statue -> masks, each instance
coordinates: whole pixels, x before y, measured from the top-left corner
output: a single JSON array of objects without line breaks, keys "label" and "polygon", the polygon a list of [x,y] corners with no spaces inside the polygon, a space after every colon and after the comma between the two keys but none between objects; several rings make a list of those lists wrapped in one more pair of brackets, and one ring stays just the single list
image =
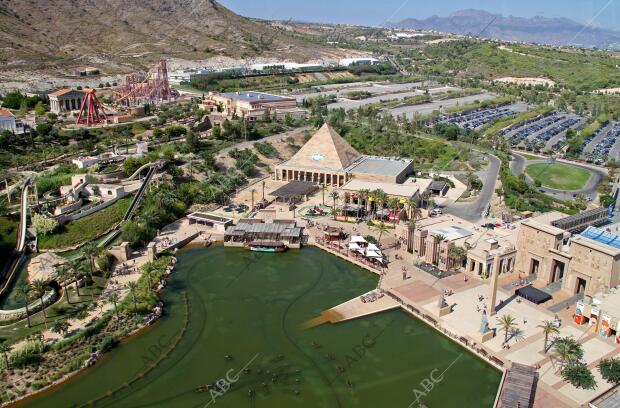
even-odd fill
[{"label": "statue", "polygon": [[445,300],[445,291],[446,290],[442,289],[440,295],[438,299],[438,307],[441,309],[447,306],[447,302]]},{"label": "statue", "polygon": [[489,324],[488,319],[486,314],[486,310],[484,310],[482,316],[480,328],[480,333],[484,334],[489,331]]}]

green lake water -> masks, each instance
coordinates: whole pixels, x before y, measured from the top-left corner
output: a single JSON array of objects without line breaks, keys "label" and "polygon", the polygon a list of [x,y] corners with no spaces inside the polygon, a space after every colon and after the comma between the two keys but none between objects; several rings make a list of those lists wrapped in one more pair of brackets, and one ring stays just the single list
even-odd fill
[{"label": "green lake water", "polygon": [[[80,406],[93,400],[98,407],[417,407],[416,398],[430,408],[491,408],[501,377],[500,372],[414,318],[398,310],[334,325],[326,324],[305,330],[301,325],[324,310],[374,288],[378,277],[313,247],[280,254],[255,253],[238,249],[216,247],[208,249],[191,249],[180,254],[177,269],[163,295],[166,306],[164,318],[145,332],[116,348],[92,368],[51,392],[23,404],[29,407],[67,407]],[[195,388],[227,378],[218,392],[199,392]],[[176,344],[171,352],[151,369],[167,348]]]}]

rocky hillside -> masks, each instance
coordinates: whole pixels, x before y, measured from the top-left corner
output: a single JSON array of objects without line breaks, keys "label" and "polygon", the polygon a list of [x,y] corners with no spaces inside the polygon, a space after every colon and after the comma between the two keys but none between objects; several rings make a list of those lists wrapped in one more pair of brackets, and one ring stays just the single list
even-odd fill
[{"label": "rocky hillside", "polygon": [[9,69],[65,69],[82,65],[95,65],[110,73],[141,67],[162,56],[191,61],[208,59],[214,56],[222,56],[234,58],[275,57],[301,61],[323,57],[337,57],[342,54],[339,50],[322,47],[307,41],[295,33],[265,22],[252,20],[238,15],[212,0],[0,0],[0,64]]},{"label": "rocky hillside", "polygon": [[467,35],[480,35],[487,38],[554,45],[566,45],[620,50],[620,31],[609,30],[592,27],[585,27],[581,24],[566,18],[549,18],[539,17],[525,18],[492,14],[485,11],[468,9],[456,12],[447,17],[434,16],[421,20],[410,18],[391,24],[392,27],[421,29]]}]

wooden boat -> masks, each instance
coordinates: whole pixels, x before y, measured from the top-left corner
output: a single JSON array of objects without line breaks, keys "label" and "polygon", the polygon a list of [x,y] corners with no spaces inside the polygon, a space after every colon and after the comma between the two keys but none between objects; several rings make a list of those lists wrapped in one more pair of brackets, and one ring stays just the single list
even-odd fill
[{"label": "wooden boat", "polygon": [[260,252],[264,252],[277,253],[286,251],[287,247],[284,243],[280,242],[264,241],[252,241],[244,246],[251,251]]}]

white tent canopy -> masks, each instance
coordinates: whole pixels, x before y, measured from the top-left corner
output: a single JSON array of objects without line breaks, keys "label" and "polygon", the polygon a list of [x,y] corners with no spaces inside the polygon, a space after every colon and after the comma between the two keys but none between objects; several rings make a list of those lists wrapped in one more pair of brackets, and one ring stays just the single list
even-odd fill
[{"label": "white tent canopy", "polygon": [[375,244],[371,243],[367,246],[368,251],[373,251],[380,252],[380,250]]},{"label": "white tent canopy", "polygon": [[351,237],[351,243],[367,243],[367,241],[361,236],[355,235]]},{"label": "white tent canopy", "polygon": [[363,249],[361,246],[360,246],[355,242],[350,242],[349,244],[349,248],[350,250],[359,251]]},{"label": "white tent canopy", "polygon": [[367,250],[366,252],[366,256],[370,258],[383,258],[383,255],[379,252],[371,250]]}]

